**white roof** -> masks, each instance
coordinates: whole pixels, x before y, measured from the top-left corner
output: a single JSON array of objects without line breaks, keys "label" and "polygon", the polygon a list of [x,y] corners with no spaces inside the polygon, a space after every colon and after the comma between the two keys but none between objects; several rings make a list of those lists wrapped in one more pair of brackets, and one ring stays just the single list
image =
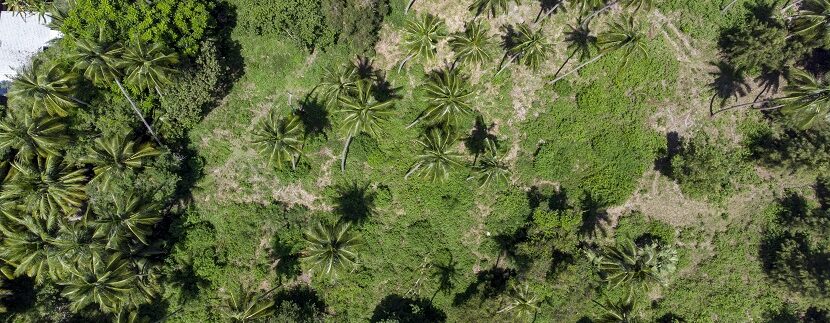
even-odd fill
[{"label": "white roof", "polygon": [[[36,15],[30,15],[23,17],[8,11],[2,11],[0,14],[0,81],[7,80],[17,73],[13,70],[27,65],[31,56],[41,50],[49,41],[62,36],[60,32],[52,30],[42,23],[42,19],[39,20]],[[47,23],[50,17],[46,17]]]}]

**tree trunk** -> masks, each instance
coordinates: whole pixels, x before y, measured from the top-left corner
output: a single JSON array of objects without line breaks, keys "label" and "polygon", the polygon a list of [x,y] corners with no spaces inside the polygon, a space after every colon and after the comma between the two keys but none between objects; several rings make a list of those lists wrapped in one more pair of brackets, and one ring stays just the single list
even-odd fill
[{"label": "tree trunk", "polygon": [[796,0],[798,1],[794,1],[790,4],[780,10],[780,11],[782,14],[789,10],[791,8],[798,5],[803,1],[801,0]]},{"label": "tree trunk", "polygon": [[345,142],[344,147],[341,154],[341,172],[345,171],[346,158],[348,151],[348,150],[353,138],[350,134]]},{"label": "tree trunk", "polygon": [[413,5],[416,0],[410,0],[406,7],[405,8],[405,12],[404,12],[405,14],[408,13],[408,12]]},{"label": "tree trunk", "polygon": [[412,58],[413,58],[414,54],[411,54],[403,60],[400,64],[398,68],[398,72],[399,74],[405,64]]},{"label": "tree trunk", "polygon": [[72,101],[76,101],[75,102],[88,107],[89,105],[88,103],[79,99],[74,96],[70,95],[71,96],[68,96]]},{"label": "tree trunk", "polygon": [[601,9],[597,10],[592,13],[584,20],[583,25],[587,25],[593,17],[607,10],[620,1],[616,0],[609,3]]},{"label": "tree trunk", "polygon": [[721,13],[723,14],[724,13],[733,5],[738,1],[736,0],[732,0],[732,1],[721,9]]},{"label": "tree trunk", "polygon": [[[510,55],[506,52],[501,61],[500,62],[498,71],[494,74],[494,77],[501,73],[508,66],[515,60],[516,56]],[[506,60],[509,55],[511,59],[506,62],[504,61]]]},{"label": "tree trunk", "polygon": [[125,89],[118,78],[115,78],[115,81],[120,90],[130,104],[132,108],[147,129],[153,138],[159,145],[160,147],[164,145],[162,143],[156,135],[152,128],[146,120],[143,115]]},{"label": "tree trunk", "polygon": [[567,58],[554,74],[554,78],[556,78],[565,66],[572,58],[576,54],[576,50],[574,50]]},{"label": "tree trunk", "polygon": [[589,64],[594,62],[604,56],[604,53],[598,55],[592,59],[580,65],[579,66],[563,75],[556,78],[548,83],[548,84],[552,84],[573,73],[588,65]]}]

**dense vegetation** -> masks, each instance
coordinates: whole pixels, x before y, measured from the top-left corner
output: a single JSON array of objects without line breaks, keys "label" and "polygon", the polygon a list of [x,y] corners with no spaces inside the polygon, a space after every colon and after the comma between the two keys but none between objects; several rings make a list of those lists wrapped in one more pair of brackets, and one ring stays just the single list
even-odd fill
[{"label": "dense vegetation", "polygon": [[769,1],[586,0],[582,1],[442,0],[158,0],[6,0],[3,7],[17,15],[46,20],[65,35],[36,56],[12,80],[0,121],[0,314],[8,322],[353,322],[709,322],[827,322],[830,318],[830,199],[828,124],[830,117],[830,4],[829,0]]}]

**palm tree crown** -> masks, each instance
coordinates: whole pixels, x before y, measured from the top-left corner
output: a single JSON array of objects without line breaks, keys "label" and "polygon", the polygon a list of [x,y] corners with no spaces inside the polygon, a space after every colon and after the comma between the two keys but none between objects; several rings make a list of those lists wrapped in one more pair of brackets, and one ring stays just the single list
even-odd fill
[{"label": "palm tree crown", "polygon": [[422,87],[428,106],[420,117],[413,122],[410,126],[422,119],[431,124],[441,123],[448,126],[452,126],[460,124],[461,118],[472,114],[473,110],[471,102],[476,93],[472,88],[466,75],[456,68],[446,68],[440,70],[434,71],[428,75],[428,80]]},{"label": "palm tree crown", "polygon": [[161,214],[156,204],[143,202],[138,196],[131,195],[121,195],[113,197],[113,205],[107,207],[103,207],[97,213],[97,218],[93,224],[96,229],[94,236],[105,241],[107,249],[117,249],[129,242],[129,238],[134,238],[144,245],[148,244],[147,238],[152,232],[152,227],[162,219]]},{"label": "palm tree crown", "polygon": [[467,23],[464,31],[453,34],[450,39],[449,43],[456,55],[456,59],[469,64],[481,64],[491,59],[490,49],[494,43],[489,35],[489,27],[481,20],[474,20]]},{"label": "palm tree crown", "polygon": [[14,276],[30,276],[38,283],[42,283],[48,278],[56,278],[61,269],[57,265],[58,254],[53,242],[57,232],[56,226],[48,220],[27,216],[12,218],[14,228],[4,230],[3,248],[0,248],[0,259],[15,267]]},{"label": "palm tree crown", "polygon": [[117,135],[115,136],[99,137],[94,140],[94,145],[90,147],[88,155],[80,159],[81,162],[91,164],[94,166],[93,170],[95,175],[93,181],[101,182],[104,188],[108,188],[112,180],[120,175],[128,169],[137,169],[143,166],[149,158],[157,156],[162,153],[149,143],[143,143],[139,144],[129,139],[129,135]]},{"label": "palm tree crown", "polygon": [[357,235],[350,231],[350,225],[345,222],[341,222],[336,225],[325,225],[320,223],[304,234],[304,238],[308,244],[303,256],[311,265],[312,267],[318,269],[323,275],[335,274],[339,271],[356,265],[357,259],[357,253],[352,249],[361,243]]},{"label": "palm tree crown", "polygon": [[138,42],[126,48],[118,66],[124,70],[125,76],[124,81],[129,84],[132,84],[141,90],[155,90],[161,97],[161,92],[160,87],[171,83],[169,76],[175,73],[174,65],[178,63],[178,58],[176,54],[168,52],[161,44],[156,43],[148,47],[141,42]]},{"label": "palm tree crown", "polygon": [[71,85],[72,78],[70,74],[63,71],[55,64],[45,66],[41,65],[40,61],[35,60],[32,64],[17,71],[17,75],[13,79],[12,86],[8,94],[12,99],[27,102],[34,112],[44,112],[54,116],[65,116],[69,114],[68,110],[76,106],[75,101],[73,101],[72,96],[74,89]]},{"label": "palm tree crown", "polygon": [[426,133],[424,137],[416,142],[423,148],[423,152],[418,156],[416,161],[405,176],[405,179],[414,174],[417,174],[432,181],[443,180],[448,179],[451,168],[461,166],[460,155],[453,151],[456,140],[455,136],[447,131],[443,131],[439,129],[432,129],[430,132]]},{"label": "palm tree crown", "polygon": [[61,150],[66,147],[69,142],[69,137],[65,134],[66,126],[60,118],[47,116],[32,116],[29,112],[24,112],[19,114],[11,112],[0,122],[0,148],[4,148],[8,147],[17,150],[18,159],[29,159],[38,156],[42,157],[59,155]]},{"label": "palm tree crown", "polygon": [[120,74],[117,68],[119,63],[119,57],[123,53],[123,49],[119,44],[100,41],[95,41],[83,38],[76,39],[74,52],[70,54],[68,59],[75,62],[74,69],[79,71],[88,79],[95,83],[100,84],[111,82],[118,78]]},{"label": "palm tree crown", "polygon": [[103,312],[110,313],[118,312],[124,304],[128,304],[129,295],[134,286],[135,274],[129,270],[127,262],[121,258],[119,254],[116,253],[103,258],[95,256],[88,261],[83,262],[73,270],[71,278],[62,284],[64,288],[61,295],[72,301],[70,307],[76,312],[92,304],[97,304]]},{"label": "palm tree crown", "polygon": [[516,36],[513,44],[508,51],[514,57],[518,58],[519,62],[535,70],[538,69],[549,53],[551,46],[547,41],[541,29],[532,30],[528,24],[523,23],[516,26]]},{"label": "palm tree crown", "polygon": [[231,292],[228,296],[224,297],[224,301],[220,308],[220,312],[232,322],[236,323],[253,322],[269,317],[274,314],[274,301],[257,292],[251,291],[246,291],[241,288]]},{"label": "palm tree crown", "polygon": [[447,35],[446,27],[443,21],[439,18],[430,14],[425,14],[407,21],[404,31],[403,47],[407,52],[407,57],[400,63],[399,70],[410,59],[417,57],[428,59],[432,59],[437,51],[437,45],[439,41]]},{"label": "palm tree crown", "polygon": [[784,96],[774,100],[778,105],[783,106],[782,111],[783,113],[792,117],[797,126],[803,129],[811,127],[819,117],[823,117],[830,120],[830,83],[827,79],[819,80],[803,70],[794,69],[790,71],[789,83],[784,89]]},{"label": "palm tree crown", "polygon": [[674,249],[653,244],[643,247],[636,246],[631,240],[621,245],[609,247],[604,253],[598,256],[588,252],[589,257],[609,284],[613,287],[627,285],[632,289],[639,287],[647,287],[651,284],[665,285],[668,274],[676,271],[677,255]]},{"label": "palm tree crown", "polygon": [[69,215],[77,211],[86,199],[86,193],[84,188],[87,178],[83,169],[72,169],[59,158],[50,156],[46,158],[37,158],[33,161],[19,161],[12,163],[12,168],[9,175],[10,179],[5,185],[5,189],[0,195],[0,199],[10,199],[19,201],[27,210],[41,217],[46,218],[58,213]]},{"label": "palm tree crown", "polygon": [[830,43],[830,0],[806,0],[802,2],[798,14],[793,18],[791,27],[794,33],[803,37],[808,40],[817,41],[826,45]]},{"label": "palm tree crown", "polygon": [[293,170],[296,166],[296,159],[302,154],[303,138],[304,131],[302,122],[298,116],[291,114],[286,117],[278,117],[275,111],[271,111],[267,119],[260,123],[258,128],[253,135],[254,138],[253,142],[259,149],[260,154],[267,158],[269,164],[274,164],[281,169],[286,162],[290,162]]},{"label": "palm tree crown", "polygon": [[610,23],[609,30],[599,35],[597,44],[603,52],[622,50],[626,61],[633,54],[638,51],[647,56],[644,42],[645,36],[642,32],[642,25],[637,22],[633,16],[623,17],[617,21]]},{"label": "palm tree crown", "polygon": [[508,11],[508,7],[511,2],[517,4],[515,5],[520,5],[522,1],[520,0],[476,0],[470,5],[469,10],[475,12],[476,16],[480,15],[485,12],[487,12],[489,16],[494,17],[500,14]]},{"label": "palm tree crown", "polygon": [[538,312],[539,308],[540,299],[530,290],[528,285],[513,285],[509,294],[508,295],[508,305],[498,311],[499,313],[506,312],[513,312],[517,318],[525,318],[523,319],[532,318]]}]

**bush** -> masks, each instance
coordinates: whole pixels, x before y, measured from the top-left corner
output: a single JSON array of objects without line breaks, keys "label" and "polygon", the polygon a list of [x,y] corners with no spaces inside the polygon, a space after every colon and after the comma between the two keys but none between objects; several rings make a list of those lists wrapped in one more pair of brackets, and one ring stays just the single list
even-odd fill
[{"label": "bush", "polygon": [[743,145],[749,152],[749,157],[766,167],[787,169],[793,171],[817,171],[826,170],[830,165],[830,133],[826,127],[817,127],[806,130],[795,129],[784,123],[762,121],[758,123],[746,123],[741,127],[745,138]]},{"label": "bush", "polygon": [[257,35],[281,35],[291,39],[304,48],[311,49],[317,48],[324,49],[334,43],[337,31],[329,25],[322,13],[322,0],[240,0],[236,2],[239,15],[239,27],[248,34]]},{"label": "bush", "polygon": [[746,161],[747,153],[742,149],[731,149],[725,142],[712,140],[706,133],[701,133],[688,142],[683,143],[678,154],[672,158],[672,176],[678,183],[685,194],[696,199],[703,199],[715,202],[722,202],[738,190],[738,185],[748,182],[754,178],[754,171],[751,165]]},{"label": "bush", "polygon": [[388,0],[325,0],[323,3],[323,11],[329,24],[338,34],[337,41],[341,44],[347,44],[351,48],[353,53],[361,54],[371,52],[378,39],[378,33],[384,18],[390,11]]},{"label": "bush", "polygon": [[641,245],[647,244],[653,242],[658,242],[662,245],[673,245],[676,238],[676,234],[675,230],[672,226],[661,221],[647,219],[641,212],[634,212],[620,218],[615,229],[615,237],[618,242],[629,241],[634,241]]}]

